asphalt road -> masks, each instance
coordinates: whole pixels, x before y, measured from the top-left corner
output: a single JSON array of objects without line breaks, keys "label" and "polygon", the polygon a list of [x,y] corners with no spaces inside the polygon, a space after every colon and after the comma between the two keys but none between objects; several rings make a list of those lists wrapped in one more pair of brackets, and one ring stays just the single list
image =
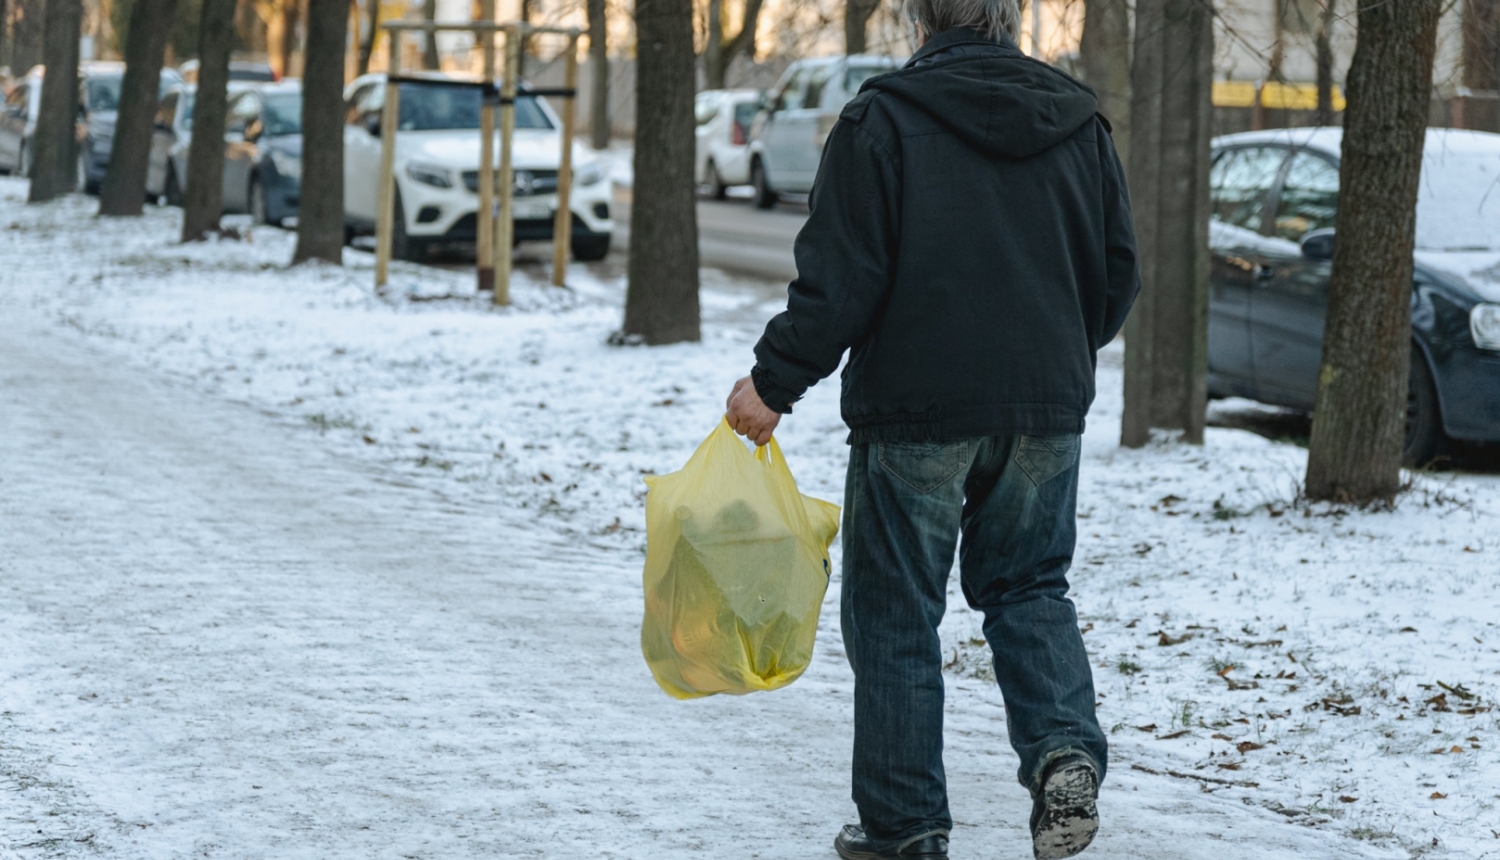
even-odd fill
[{"label": "asphalt road", "polygon": [[[781,203],[771,210],[759,210],[744,198],[723,201],[701,200],[697,203],[701,266],[778,281],[790,281],[796,274],[792,250],[794,238],[808,216],[805,204],[791,202]],[[630,203],[630,189],[616,187],[614,252],[621,253],[628,247]]]}]

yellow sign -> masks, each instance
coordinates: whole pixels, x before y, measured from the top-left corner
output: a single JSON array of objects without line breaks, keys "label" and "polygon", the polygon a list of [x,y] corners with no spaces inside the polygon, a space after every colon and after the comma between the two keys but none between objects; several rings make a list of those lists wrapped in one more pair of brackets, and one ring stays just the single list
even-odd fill
[{"label": "yellow sign", "polygon": [[[1249,81],[1215,80],[1212,89],[1212,99],[1214,107],[1253,108],[1256,104],[1258,91],[1261,105],[1267,109],[1302,110],[1315,110],[1317,106],[1317,85],[1312,83],[1278,82],[1273,81],[1261,83]],[[1346,103],[1342,90],[1337,84],[1332,87],[1332,106],[1335,111],[1345,110]]]}]

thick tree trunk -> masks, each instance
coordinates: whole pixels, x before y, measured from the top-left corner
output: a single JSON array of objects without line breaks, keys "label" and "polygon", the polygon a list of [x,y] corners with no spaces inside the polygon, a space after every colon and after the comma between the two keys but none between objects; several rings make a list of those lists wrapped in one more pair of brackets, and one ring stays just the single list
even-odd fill
[{"label": "thick tree trunk", "polygon": [[218,232],[223,208],[222,192],[225,151],[222,131],[226,126],[228,68],[234,37],[232,22],[236,0],[203,0],[200,19],[199,70],[194,109],[194,133],[190,142],[181,240],[185,242],[203,240],[208,234]]},{"label": "thick tree trunk", "polygon": [[1122,421],[1122,445],[1136,448],[1149,442],[1152,428],[1181,431],[1188,442],[1202,443],[1206,413],[1209,172],[1213,38],[1211,8],[1200,0],[1137,0],[1133,56],[1130,182],[1143,289],[1125,328],[1124,414]]},{"label": "thick tree trunk", "polygon": [[74,189],[75,179],[74,123],[77,107],[79,45],[83,11],[81,0],[51,0],[47,8],[45,48],[48,73],[43,79],[40,111],[33,140],[32,171],[28,202],[44,202]]},{"label": "thick tree trunk", "polygon": [[[423,63],[425,69],[436,70],[440,68],[440,60],[437,37],[438,33],[427,33],[424,45]],[[423,9],[424,20],[430,23],[437,20],[437,0],[424,0]]]},{"label": "thick tree trunk", "polygon": [[1322,357],[1306,475],[1306,493],[1310,498],[1358,503],[1392,499],[1399,489],[1411,344],[1410,294],[1412,289],[1415,212],[1430,97],[1437,27],[1444,0],[1404,0],[1398,3],[1361,4],[1357,14],[1358,42],[1347,80],[1348,101],[1342,147],[1337,241],[1333,260]]},{"label": "thick tree trunk", "polygon": [[[363,75],[368,73],[371,58],[379,29],[379,12],[380,0],[363,0],[365,4],[366,21],[365,30],[360,40],[357,61],[357,75]],[[309,54],[312,44],[311,33],[309,33]],[[309,31],[311,27],[312,14],[310,10],[309,15]]]},{"label": "thick tree trunk", "polygon": [[1334,59],[1331,42],[1332,29],[1336,20],[1336,0],[1323,0],[1324,4],[1318,30],[1315,39],[1316,64],[1317,101],[1316,126],[1330,126],[1334,124],[1333,92]]},{"label": "thick tree trunk", "polygon": [[1095,90],[1099,98],[1099,111],[1112,123],[1114,143],[1122,163],[1129,164],[1130,83],[1131,69],[1131,36],[1129,0],[1085,0],[1085,13],[1080,45],[1084,81]]},{"label": "thick tree trunk", "polygon": [[607,26],[605,0],[587,0],[587,8],[589,39],[590,109],[590,132],[591,144],[596,151],[606,149],[609,145],[611,137],[609,101],[609,85],[610,75],[607,46]]},{"label": "thick tree trunk", "polygon": [[1491,94],[1489,98],[1466,98],[1463,105],[1463,127],[1492,132],[1500,132],[1500,101],[1493,96],[1500,88],[1500,0],[1464,0],[1462,11],[1462,80],[1465,87],[1474,91]]},{"label": "thick tree trunk", "polygon": [[653,345],[700,340],[699,265],[693,162],[695,145],[693,107],[695,85],[692,0],[636,0],[637,52],[637,116],[627,293],[622,334]]},{"label": "thick tree trunk", "polygon": [[154,132],[161,72],[166,45],[175,11],[176,0],[136,0],[131,12],[125,52],[125,67],[108,168],[100,190],[99,214],[106,216],[138,216],[142,213],[146,192],[147,171]]},{"label": "thick tree trunk", "polygon": [[298,217],[298,238],[293,263],[317,259],[341,265],[344,236],[343,109],[342,97],[347,19],[343,0],[310,0],[308,12],[307,58],[303,86],[302,126],[303,130],[303,166]]},{"label": "thick tree trunk", "polygon": [[851,54],[865,53],[867,49],[867,32],[869,20],[879,8],[880,4],[879,0],[846,0],[844,25],[846,53]]}]

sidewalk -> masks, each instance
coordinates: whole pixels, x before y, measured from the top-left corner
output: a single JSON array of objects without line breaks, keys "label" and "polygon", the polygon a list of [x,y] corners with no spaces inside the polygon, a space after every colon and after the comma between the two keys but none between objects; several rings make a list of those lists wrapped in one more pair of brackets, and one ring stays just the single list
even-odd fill
[{"label": "sidewalk", "polygon": [[[829,594],[816,660],[802,681],[776,694],[676,703],[657,691],[638,654],[642,472],[675,469],[709,429],[772,301],[711,278],[704,344],[645,350],[602,345],[618,318],[618,285],[576,274],[573,292],[519,283],[516,309],[497,313],[464,296],[466,275],[398,266],[393,299],[368,293],[368,257],[351,253],[349,269],[280,269],[290,242],[280,231],[256,231],[254,243],[175,247],[165,211],[135,222],[95,221],[77,204],[23,210],[13,180],[0,186],[0,664],[0,847],[22,857],[705,857],[821,858],[852,809],[847,799],[849,676],[837,635],[837,579]],[[1236,431],[1212,431],[1206,450],[1164,443],[1136,453],[1117,450],[1118,352],[1107,353],[1086,452],[1077,594],[1115,753],[1095,857],[1280,858],[1500,856],[1482,822],[1494,817],[1497,714],[1486,709],[1497,672],[1494,520],[1500,489],[1494,476],[1428,477],[1394,515],[1292,507],[1300,451]],[[955,591],[943,641],[952,652],[948,741],[957,856],[1027,856],[1027,810],[974,620]],[[844,450],[835,385],[817,387],[780,435],[804,491],[838,499]],[[1433,704],[1437,679],[1482,698]]]}]

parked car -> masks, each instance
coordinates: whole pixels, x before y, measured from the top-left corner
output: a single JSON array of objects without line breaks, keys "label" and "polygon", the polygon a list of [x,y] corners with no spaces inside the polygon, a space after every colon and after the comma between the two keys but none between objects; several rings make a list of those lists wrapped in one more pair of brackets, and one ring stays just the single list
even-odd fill
[{"label": "parked car", "polygon": [[[1304,411],[1312,410],[1318,382],[1338,197],[1341,128],[1252,132],[1225,136],[1213,141],[1211,247],[1208,348],[1210,396],[1241,396]],[[1427,131],[1417,212],[1415,274],[1412,295],[1412,354],[1405,457],[1409,463],[1425,463],[1441,453],[1447,440],[1500,441],[1500,134],[1434,129]]]},{"label": "parked car", "polygon": [[[79,117],[77,125],[78,188],[92,194],[97,193],[107,171],[124,73],[124,63],[99,61],[82,63],[80,70],[80,90]],[[166,181],[165,158],[153,157],[150,162],[147,179],[147,196],[156,197],[164,194]],[[159,99],[184,81],[175,69],[164,68],[161,73],[158,94]],[[153,151],[170,151],[173,141],[170,129],[158,121],[152,145]]]},{"label": "parked car", "polygon": [[[174,86],[163,95],[159,104],[156,125],[158,133],[154,136],[148,175],[163,174],[162,196],[168,205],[181,206],[188,176],[187,167],[191,140],[193,113],[196,100],[196,84],[185,83]],[[163,136],[162,130],[170,133]]]},{"label": "parked car", "polygon": [[749,146],[750,180],[755,189],[755,203],[762,208],[771,208],[782,193],[806,194],[810,191],[819,166],[824,142],[843,108],[858,92],[862,83],[873,76],[898,69],[903,61],[897,58],[873,55],[851,55],[798,61],[788,68],[768,98],[753,127]]},{"label": "parked car", "polygon": [[[229,64],[229,91],[233,93],[258,84],[274,83],[280,80],[274,70],[266,60],[232,59]],[[183,81],[197,84],[201,65],[199,60],[192,59],[181,64],[176,68]]]},{"label": "parked car", "polygon": [[298,213],[302,164],[302,91],[300,82],[287,82],[259,87],[236,94],[228,104],[224,180],[224,205],[227,212],[250,212],[255,223],[278,225]]},{"label": "parked car", "polygon": [[747,146],[751,126],[764,101],[764,91],[740,88],[736,90],[709,90],[698,93],[695,99],[696,141],[695,182],[713,199],[723,199],[728,186],[750,184],[750,170]]},{"label": "parked car", "polygon": [[14,83],[6,94],[3,107],[0,111],[0,169],[15,175],[29,176],[32,155],[34,151],[32,143],[39,111],[43,71],[41,67],[36,67]]},{"label": "parked car", "polygon": [[[401,83],[395,163],[396,196],[393,250],[402,259],[420,260],[431,244],[474,241],[477,235],[480,87],[473,82],[429,72],[425,81]],[[515,241],[552,239],[560,157],[560,122],[544,100],[522,93],[515,102],[513,213]],[[346,89],[345,170],[345,217],[350,234],[374,230],[381,145],[379,134],[385,87],[384,74],[370,74],[357,79]],[[575,142],[573,151],[574,179],[570,204],[573,218],[572,251],[576,260],[600,260],[608,253],[612,231],[611,190],[603,165],[583,144]]]}]

